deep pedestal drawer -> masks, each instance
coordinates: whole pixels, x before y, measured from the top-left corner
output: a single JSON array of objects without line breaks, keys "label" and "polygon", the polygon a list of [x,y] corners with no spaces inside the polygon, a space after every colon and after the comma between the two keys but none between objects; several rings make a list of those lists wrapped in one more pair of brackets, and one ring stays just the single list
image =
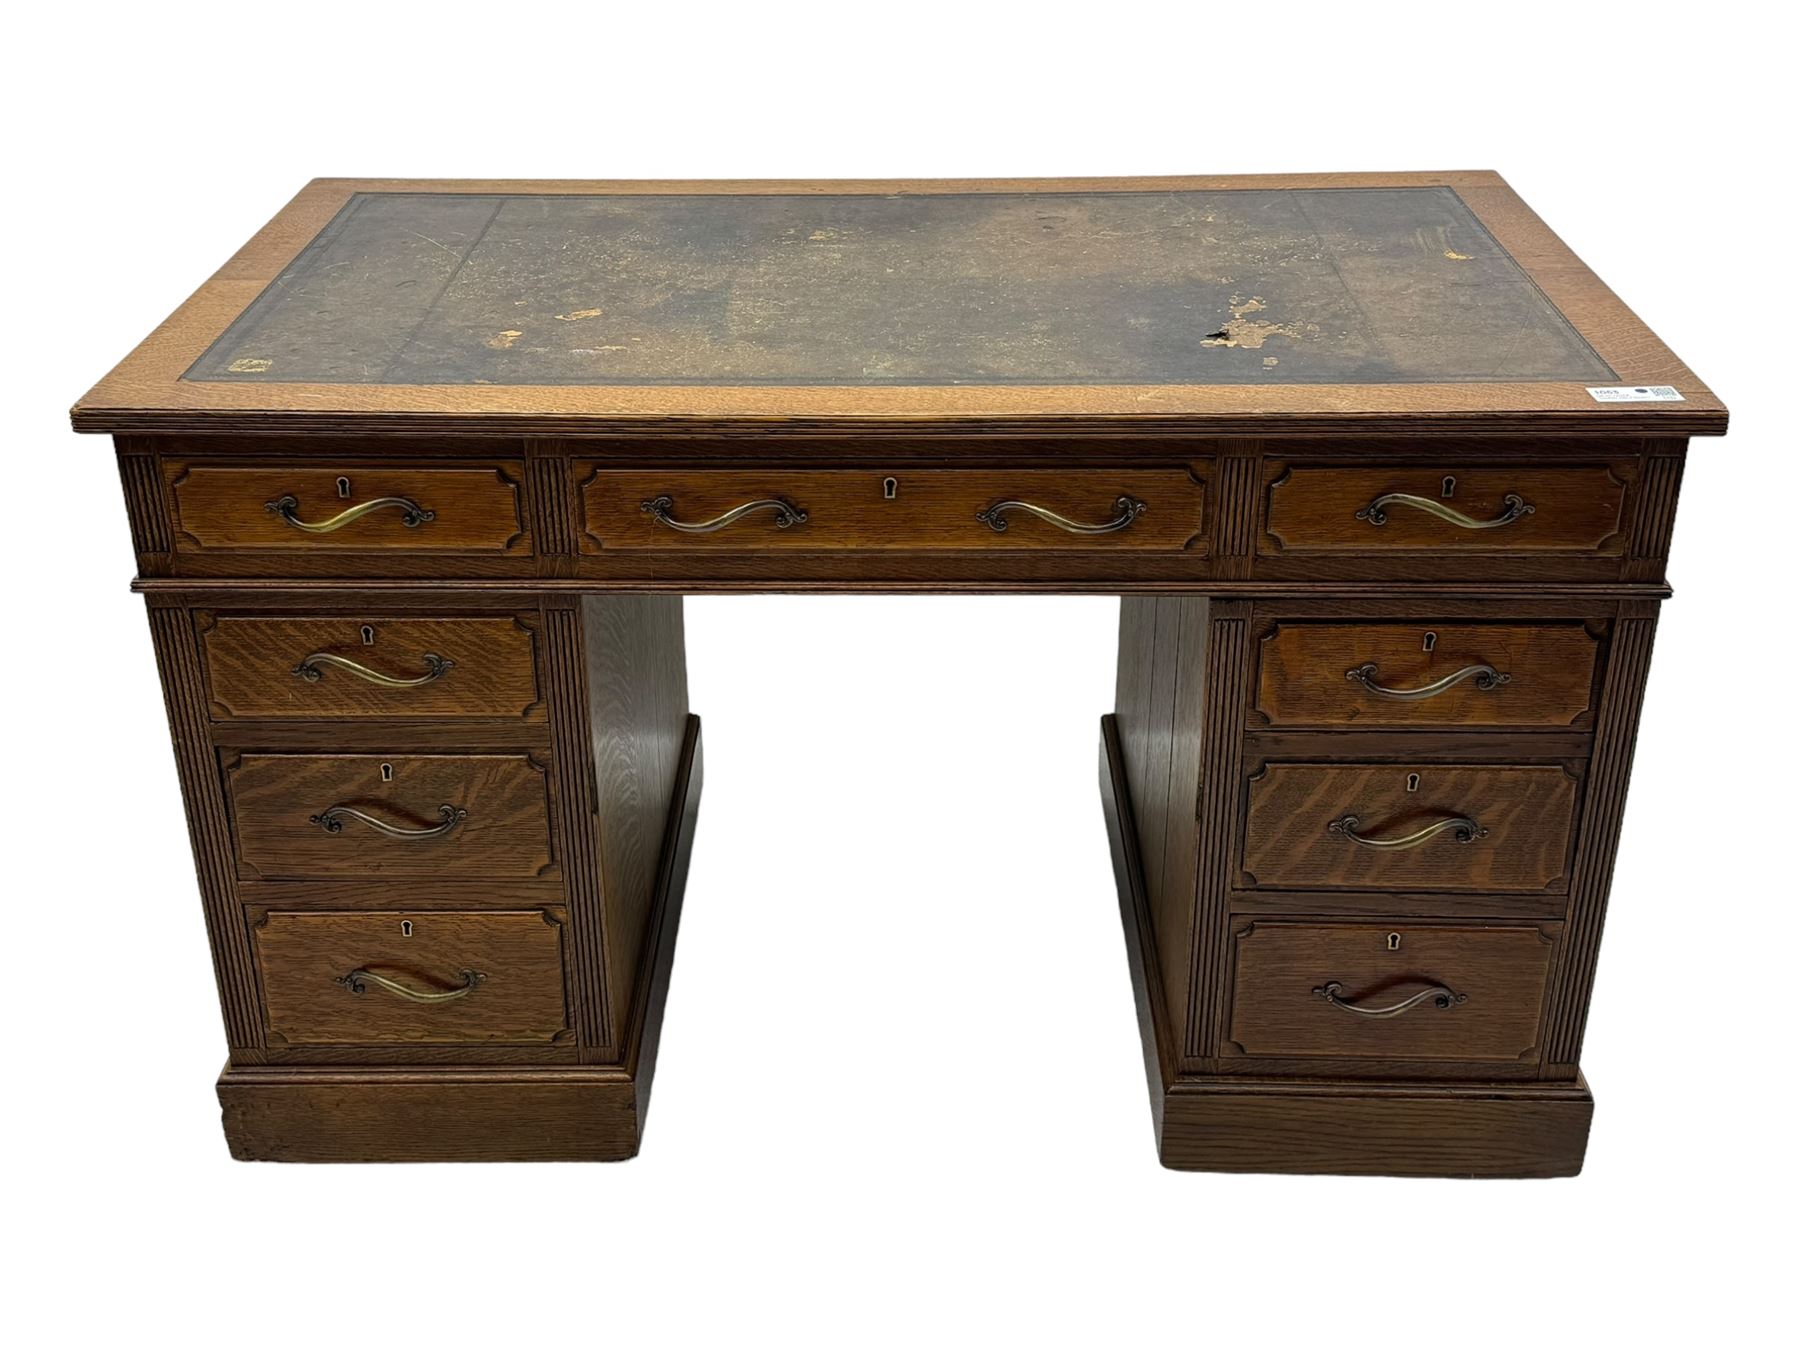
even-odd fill
[{"label": "deep pedestal drawer", "polygon": [[1258,920],[1237,932],[1229,1038],[1241,1054],[1279,1058],[1347,1057],[1391,1060],[1503,1061],[1513,1064],[1537,1052],[1546,983],[1560,928],[1556,925],[1429,925],[1403,922],[1392,926]]},{"label": "deep pedestal drawer", "polygon": [[352,1045],[502,1043],[548,1043],[568,1026],[562,968],[561,920],[547,910],[512,912],[272,912],[253,928],[269,1033],[289,1045]]}]

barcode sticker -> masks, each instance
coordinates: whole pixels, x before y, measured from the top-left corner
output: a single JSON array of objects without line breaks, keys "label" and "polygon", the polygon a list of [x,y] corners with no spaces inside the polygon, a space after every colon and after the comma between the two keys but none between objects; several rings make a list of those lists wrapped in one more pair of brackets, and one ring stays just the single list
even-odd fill
[{"label": "barcode sticker", "polygon": [[1587,391],[1595,401],[1603,403],[1653,402],[1685,401],[1682,395],[1672,386],[1608,386],[1604,387],[1588,387]]}]

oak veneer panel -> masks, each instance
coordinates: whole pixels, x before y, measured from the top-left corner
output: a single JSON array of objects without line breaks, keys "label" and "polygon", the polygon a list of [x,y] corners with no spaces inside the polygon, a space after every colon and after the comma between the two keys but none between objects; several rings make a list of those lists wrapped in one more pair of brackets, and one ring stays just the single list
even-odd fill
[{"label": "oak veneer panel", "polygon": [[[167,465],[175,513],[177,549],[203,551],[270,551],[295,553],[368,552],[506,554],[531,548],[518,497],[522,466],[434,468],[410,464],[372,464],[348,459],[332,465],[225,466],[177,461]],[[428,519],[399,506],[382,506],[324,533],[297,528],[269,505],[293,497],[292,513],[309,525],[329,524],[349,511],[386,499],[404,500],[431,514]]]},{"label": "oak veneer panel", "polygon": [[[568,1024],[564,991],[560,916],[542,910],[515,912],[271,912],[253,930],[271,1042],[293,1045],[548,1043],[563,1035]],[[348,980],[357,971],[380,976],[422,995],[454,995],[435,1002],[415,1002],[370,980]]]},{"label": "oak veneer panel", "polygon": [[[1204,483],[1187,469],[943,470],[895,468],[889,473],[770,468],[759,470],[618,470],[596,467],[583,482],[586,551],[721,552],[883,550],[1018,552],[1205,552]],[[673,517],[687,523],[710,522],[749,502],[786,501],[806,519],[761,509],[711,533],[684,533],[658,521],[643,506],[666,496]],[[996,530],[978,517],[989,508],[1009,500],[1029,502],[1086,527],[1126,520],[1123,528],[1096,534],[1070,532],[1018,508],[1000,514],[1005,530]]]},{"label": "oak veneer panel", "polygon": [[[249,876],[265,878],[434,877],[531,879],[551,875],[558,865],[551,824],[549,771],[526,754],[442,755],[320,755],[246,753],[227,766],[226,783],[234,815],[239,863]],[[398,829],[421,833],[394,838],[362,821],[340,815],[340,828],[331,832],[315,820],[334,806],[352,808]],[[445,806],[464,813],[445,831]]]},{"label": "oak veneer panel", "polygon": [[[1535,1053],[1539,1044],[1544,998],[1559,926],[1432,926],[1409,921],[1375,924],[1256,921],[1237,932],[1229,1041],[1238,1054],[1283,1058],[1364,1057],[1387,1060],[1517,1061]],[[1465,1001],[1431,999],[1395,1017],[1366,1016],[1331,1004],[1316,992],[1334,981],[1342,986],[1340,1000],[1364,1008],[1392,1008],[1433,987],[1445,987]]]},{"label": "oak veneer panel", "polygon": [[[1579,784],[1562,765],[1460,765],[1405,761],[1393,764],[1268,763],[1250,779],[1242,856],[1246,884],[1258,887],[1469,892],[1542,891],[1564,886]],[[1464,841],[1451,829],[1407,849],[1367,848],[1329,826],[1353,814],[1356,834],[1375,840],[1402,839],[1446,818],[1472,819],[1487,833]]]},{"label": "oak veneer panel", "polygon": [[590,730],[586,758],[591,758],[605,918],[607,978],[612,1026],[625,1027],[646,971],[645,955],[655,935],[653,924],[666,831],[676,828],[682,757],[689,726],[682,600],[667,596],[589,596],[581,602],[582,651]]},{"label": "oak veneer panel", "polygon": [[[1628,486],[1610,467],[1479,467],[1446,459],[1440,466],[1291,466],[1267,486],[1262,554],[1337,553],[1571,553],[1613,557],[1625,550],[1624,509]],[[1404,494],[1440,504],[1488,527],[1472,528],[1443,519],[1419,507],[1396,503],[1370,514],[1371,505],[1386,494]],[[1532,510],[1495,526],[1511,510],[1507,498],[1516,496]],[[1455,480],[1452,496],[1444,497],[1446,480]]]},{"label": "oak veneer panel", "polygon": [[[251,719],[366,718],[493,718],[542,720],[544,715],[534,632],[514,618],[458,618],[224,616],[201,619],[201,637],[214,716]],[[404,688],[376,681],[370,676],[411,682]],[[352,662],[368,675],[333,662]]]},{"label": "oak veneer panel", "polygon": [[1200,714],[1204,704],[1204,661],[1208,608],[1205,599],[1128,597],[1121,601],[1120,645],[1114,718],[1136,834],[1134,848],[1143,863],[1156,969],[1167,1004],[1185,1008],[1190,980],[1190,949],[1198,852],[1196,807],[1199,773]]},{"label": "oak veneer panel", "polygon": [[[1283,621],[1262,637],[1251,726],[1343,728],[1571,728],[1589,721],[1600,640],[1581,625],[1311,623]],[[1372,691],[1369,682],[1399,692],[1418,691],[1461,672],[1485,666],[1507,678],[1472,676],[1426,699],[1398,699]],[[1367,682],[1350,675],[1373,663]]]}]

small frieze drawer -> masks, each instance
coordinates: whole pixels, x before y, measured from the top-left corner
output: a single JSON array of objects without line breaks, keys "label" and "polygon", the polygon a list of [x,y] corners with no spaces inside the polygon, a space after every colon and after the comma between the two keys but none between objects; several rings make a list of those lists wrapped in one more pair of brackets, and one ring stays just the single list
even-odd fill
[{"label": "small frieze drawer", "polygon": [[186,553],[271,553],[298,556],[325,554],[530,555],[532,543],[524,522],[520,489],[522,466],[513,463],[430,466],[364,463],[239,465],[173,460],[166,467],[174,513],[176,549]]}]

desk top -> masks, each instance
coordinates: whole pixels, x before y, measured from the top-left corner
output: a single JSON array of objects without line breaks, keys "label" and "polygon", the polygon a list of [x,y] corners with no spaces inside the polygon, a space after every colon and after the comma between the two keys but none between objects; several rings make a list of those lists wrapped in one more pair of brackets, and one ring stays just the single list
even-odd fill
[{"label": "desk top", "polygon": [[[1455,173],[1033,182],[659,183],[315,181],[73,411],[78,430],[502,431],[543,434],[704,430],[1199,431],[1466,430],[1678,435],[1722,432],[1724,407],[1493,174]],[[1671,385],[1681,399],[1660,402],[1592,390]]]}]

